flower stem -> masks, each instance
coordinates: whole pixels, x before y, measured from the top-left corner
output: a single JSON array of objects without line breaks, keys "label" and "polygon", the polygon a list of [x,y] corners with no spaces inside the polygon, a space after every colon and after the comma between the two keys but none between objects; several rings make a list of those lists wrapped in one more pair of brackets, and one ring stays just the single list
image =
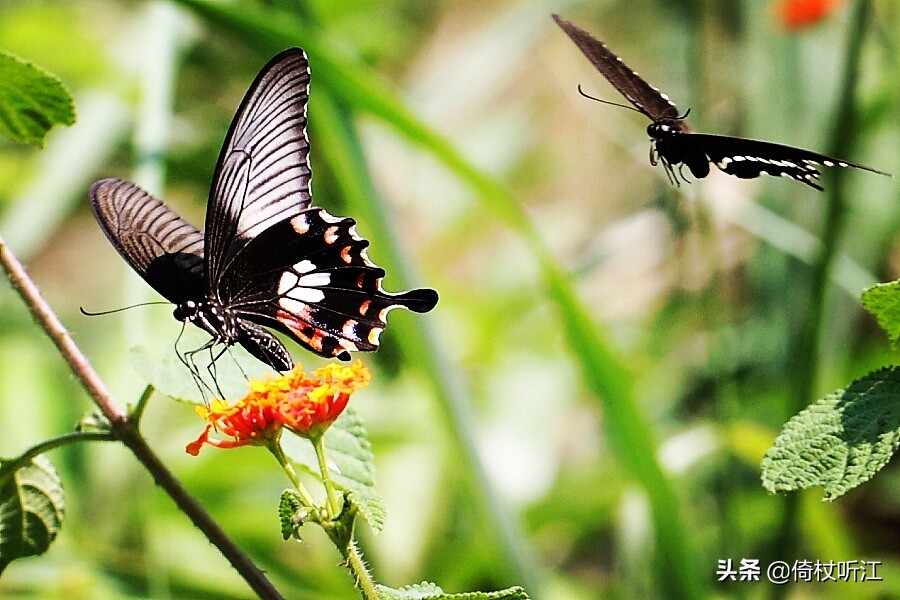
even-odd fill
[{"label": "flower stem", "polygon": [[310,438],[315,450],[322,479],[326,492],[327,498],[326,509],[331,520],[335,519],[339,513],[340,509],[338,503],[336,490],[330,476],[326,461],[322,434],[314,437]]},{"label": "flower stem", "polygon": [[369,572],[361,553],[358,548],[355,542],[351,540],[342,551],[343,556],[355,578],[357,587],[362,593],[364,600],[378,600],[379,598],[374,582]]},{"label": "flower stem", "polygon": [[295,488],[309,508],[315,508],[316,504],[315,500],[299,479],[293,465],[284,453],[278,440],[274,440],[269,446],[269,449],[276,458],[291,481]]}]

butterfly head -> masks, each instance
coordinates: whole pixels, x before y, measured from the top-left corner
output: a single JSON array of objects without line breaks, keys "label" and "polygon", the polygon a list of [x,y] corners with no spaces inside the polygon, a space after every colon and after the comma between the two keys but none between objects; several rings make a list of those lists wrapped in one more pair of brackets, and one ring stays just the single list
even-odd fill
[{"label": "butterfly head", "polygon": [[656,140],[661,140],[669,138],[675,135],[690,132],[682,118],[676,118],[674,119],[663,119],[657,120],[648,125],[647,132],[651,139]]},{"label": "butterfly head", "polygon": [[230,345],[238,340],[239,325],[233,312],[218,302],[212,301],[197,302],[192,300],[188,300],[178,304],[172,314],[177,320],[194,324],[212,335],[216,342],[222,342]]},{"label": "butterfly head", "polygon": [[184,322],[192,321],[194,319],[197,312],[197,303],[191,300],[177,304],[173,312],[173,316],[176,320]]}]

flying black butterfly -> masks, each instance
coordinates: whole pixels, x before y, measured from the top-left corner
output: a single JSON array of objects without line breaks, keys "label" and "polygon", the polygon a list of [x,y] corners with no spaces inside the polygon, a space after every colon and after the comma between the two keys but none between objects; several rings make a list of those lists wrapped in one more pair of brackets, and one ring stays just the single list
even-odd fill
[{"label": "flying black butterfly", "polygon": [[554,14],[553,19],[581,50],[599,72],[639,111],[652,120],[647,130],[652,142],[650,163],[662,162],[669,178],[677,184],[679,180],[673,165],[687,165],[695,178],[704,178],[710,173],[710,163],[715,164],[720,170],[740,178],[754,178],[763,173],[790,177],[819,190],[824,189],[817,183],[820,172],[814,165],[852,167],[884,175],[889,174],[858,164],[790,146],[744,138],[695,133],[690,130],[684,121],[687,114],[681,115],[668,96],[646,82],[601,42],[585,31]]},{"label": "flying black butterfly", "polygon": [[211,188],[204,234],[161,202],[127,180],[103,179],[90,188],[91,207],[103,231],[126,261],[159,293],[176,305],[174,318],[198,326],[213,336],[209,342],[185,356],[220,345],[241,344],[250,354],[278,371],[289,370],[294,364],[284,345],[264,327],[279,331],[318,355],[348,360],[350,351],[375,351],[389,311],[400,306],[420,313],[433,309],[439,297],[433,289],[420,289],[398,294],[386,293],[380,286],[385,272],[368,259],[365,249],[370,243],[357,235],[353,219],[334,217],[322,209],[311,207],[309,144],[306,134],[310,70],[304,51],[295,47],[273,57],[255,79],[236,113],[219,156]]}]

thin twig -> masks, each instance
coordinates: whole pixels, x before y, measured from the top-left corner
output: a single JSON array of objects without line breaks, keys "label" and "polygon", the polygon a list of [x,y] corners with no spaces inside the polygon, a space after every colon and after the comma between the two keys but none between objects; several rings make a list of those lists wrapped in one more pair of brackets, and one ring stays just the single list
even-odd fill
[{"label": "thin twig", "polygon": [[261,599],[281,599],[282,597],[255,564],[226,534],[165,466],[152,450],[138,431],[132,426],[127,414],[113,399],[104,384],[27,274],[24,268],[0,238],[0,262],[10,281],[21,297],[42,329],[46,332],[87,392],[109,421],[113,435],[129,448],[138,460],[148,471],[156,482],[173,500],[192,522],[225,557]]}]

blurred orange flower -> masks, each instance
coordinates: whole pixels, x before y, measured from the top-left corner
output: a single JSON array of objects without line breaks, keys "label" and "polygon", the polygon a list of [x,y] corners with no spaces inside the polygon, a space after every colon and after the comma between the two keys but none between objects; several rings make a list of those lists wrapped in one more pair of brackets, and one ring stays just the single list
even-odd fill
[{"label": "blurred orange flower", "polygon": [[[330,364],[315,370],[309,378],[299,365],[289,373],[260,381],[251,381],[249,393],[230,407],[224,400],[215,399],[209,407],[197,407],[198,414],[209,423],[199,437],[185,448],[189,454],[198,455],[204,443],[219,448],[233,448],[248,445],[268,445],[279,438],[283,426],[303,437],[319,437],[333,423],[345,408],[353,392],[366,386],[371,378],[370,371],[358,360],[351,365]],[[213,430],[233,439],[222,439],[210,437]]]},{"label": "blurred orange flower", "polygon": [[842,0],[779,0],[776,6],[778,17],[784,27],[789,30],[798,29],[816,22],[827,16],[840,4]]}]

